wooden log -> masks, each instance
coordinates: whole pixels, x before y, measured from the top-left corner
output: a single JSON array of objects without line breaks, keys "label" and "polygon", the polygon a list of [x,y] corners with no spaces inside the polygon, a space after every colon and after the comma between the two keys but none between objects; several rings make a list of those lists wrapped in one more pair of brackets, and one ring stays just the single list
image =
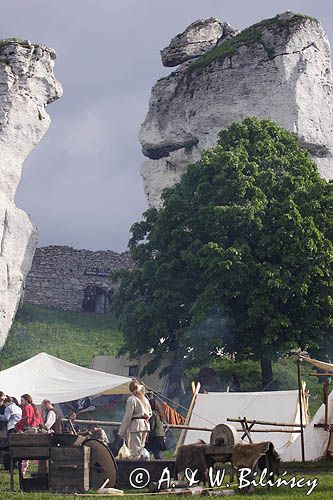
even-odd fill
[{"label": "wooden log", "polygon": [[199,486],[194,486],[196,487],[191,487],[175,489],[167,489],[163,491],[163,494],[172,494],[178,496],[188,496],[201,495],[203,491],[207,488]]},{"label": "wooden log", "polygon": [[[199,486],[183,489],[168,489],[161,492],[143,493],[125,493],[121,496],[130,497],[144,497],[166,495],[171,495],[202,496],[231,496],[235,494],[235,490],[223,490],[209,489]],[[111,494],[87,493],[78,493],[74,493],[74,497],[109,497],[110,499]],[[211,494],[215,491],[220,493],[218,494]]]},{"label": "wooden log", "polygon": [[[267,425],[283,427],[301,427],[301,424],[295,424],[297,423],[291,424],[283,423],[266,421],[256,420],[247,420],[248,423],[252,423],[260,425]],[[227,418],[227,421],[231,422],[235,422],[240,423],[244,420],[240,418]],[[302,426],[305,427],[305,425]]]},{"label": "wooden log", "polygon": [[[159,486],[159,482],[155,481],[148,484],[149,492],[154,493],[152,492],[157,492],[164,491],[168,489],[165,483],[162,483],[160,489]],[[170,481],[170,488],[184,488],[188,487],[188,483],[186,481],[180,480],[176,480],[176,479]]]},{"label": "wooden log", "polygon": [[[242,426],[243,430],[244,430],[247,437],[250,443],[253,443],[253,441],[250,434],[250,431],[248,423],[246,419],[246,417],[243,418]],[[252,422],[251,427],[254,425]]]},{"label": "wooden log", "polygon": [[[121,424],[121,422],[112,421],[90,420],[77,419],[76,418],[75,423],[81,424],[85,424],[88,426],[92,425],[107,426],[112,426],[119,427]],[[171,424],[167,424],[169,428],[181,429],[190,430],[199,430],[203,431],[212,432],[214,428],[212,428],[197,426]],[[64,422],[68,422],[68,420],[64,418],[61,420]]]},{"label": "wooden log", "polygon": [[[251,429],[251,432],[262,433],[285,433],[300,433],[303,432],[299,429],[291,430],[293,429]],[[238,433],[239,432],[244,432],[244,429],[236,429]]]},{"label": "wooden log", "polygon": [[201,493],[201,496],[217,497],[226,496],[232,496],[236,494],[235,491],[236,490],[228,489],[230,490],[222,489],[220,490],[206,490]]}]

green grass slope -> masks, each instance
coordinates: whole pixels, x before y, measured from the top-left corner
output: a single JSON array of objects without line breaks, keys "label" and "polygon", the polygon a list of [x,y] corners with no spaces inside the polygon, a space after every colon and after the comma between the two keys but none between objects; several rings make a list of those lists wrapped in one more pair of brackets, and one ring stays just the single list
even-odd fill
[{"label": "green grass slope", "polygon": [[70,362],[86,367],[91,367],[93,355],[115,354],[122,341],[122,337],[112,316],[108,314],[103,315],[64,311],[25,304],[18,313],[5,345],[0,354],[0,369],[4,369],[23,361],[41,352],[45,352]]},{"label": "green grass slope", "polygon": [[[122,344],[122,336],[113,317],[109,314],[103,315],[59,310],[25,304],[18,313],[6,343],[0,354],[0,370],[5,369],[27,359],[40,352],[44,352],[85,367],[91,367],[93,355],[100,355],[115,354]],[[260,366],[259,361],[245,361],[237,363],[222,357],[210,365],[216,369],[221,385],[220,390],[225,391],[232,374],[236,374],[241,382],[241,391],[262,391],[261,383]],[[297,389],[298,384],[295,360],[291,358],[283,358],[273,363],[273,383],[265,390],[286,390]],[[312,417],[322,402],[322,385],[318,383],[317,377],[309,376],[313,371],[312,367],[306,363],[302,363],[301,373],[302,379],[306,381],[307,387],[310,393],[310,413]],[[199,371],[198,367],[186,371],[185,378],[189,387],[191,380],[196,380]],[[191,394],[188,390],[186,403]]]}]

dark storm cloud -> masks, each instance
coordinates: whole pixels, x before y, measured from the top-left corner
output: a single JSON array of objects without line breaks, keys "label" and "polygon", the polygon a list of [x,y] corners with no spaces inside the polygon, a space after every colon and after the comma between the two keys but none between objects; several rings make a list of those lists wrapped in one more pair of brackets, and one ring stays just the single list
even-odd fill
[{"label": "dark storm cloud", "polygon": [[67,244],[80,248],[125,250],[131,224],[140,218],[146,207],[140,172],[142,157],[137,137],[140,125],[146,113],[151,86],[168,71],[161,66],[159,50],[168,44],[172,36],[181,31],[192,21],[213,16],[228,21],[235,27],[243,28],[263,18],[272,16],[287,9],[312,15],[322,21],[332,41],[332,1],[299,1],[235,0],[231,2],[222,0],[69,0],[12,0],[1,6],[1,37],[16,36],[53,47],[57,53],[55,73],[64,86],[64,96],[47,108],[53,123],[42,142],[26,161],[21,183],[16,198],[17,204],[28,212],[39,229],[40,245],[55,244]]}]

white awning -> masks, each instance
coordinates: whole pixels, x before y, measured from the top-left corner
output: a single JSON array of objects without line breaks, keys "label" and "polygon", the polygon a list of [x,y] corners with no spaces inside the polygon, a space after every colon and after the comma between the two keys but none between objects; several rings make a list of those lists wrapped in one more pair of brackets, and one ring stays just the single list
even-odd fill
[{"label": "white awning", "polygon": [[332,372],[332,376],[333,374],[333,364],[328,363],[324,362],[314,359],[300,355],[299,354],[299,358],[303,361],[305,361],[320,369],[325,370],[328,372]]},{"label": "white awning", "polygon": [[78,399],[84,397],[102,393],[108,390],[108,394],[121,394],[128,393],[128,385],[132,379],[127,377],[105,373],[76,365],[44,353],[41,353],[19,364],[0,372],[0,388],[4,393],[19,399],[21,395],[26,393],[31,395],[35,404],[40,404],[43,399],[47,399],[54,403],[59,403]]}]

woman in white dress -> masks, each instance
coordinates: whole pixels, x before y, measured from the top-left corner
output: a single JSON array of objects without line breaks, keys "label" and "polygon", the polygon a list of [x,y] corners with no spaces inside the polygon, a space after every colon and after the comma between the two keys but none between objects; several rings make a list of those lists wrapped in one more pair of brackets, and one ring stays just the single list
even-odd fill
[{"label": "woman in white dress", "polygon": [[149,402],[144,393],[144,386],[140,384],[137,380],[133,380],[129,385],[129,389],[131,394],[127,400],[125,413],[119,431],[119,435],[127,441],[130,452],[130,459],[139,459],[141,451],[145,446],[147,435],[150,429],[149,420],[152,414],[151,408]]}]

